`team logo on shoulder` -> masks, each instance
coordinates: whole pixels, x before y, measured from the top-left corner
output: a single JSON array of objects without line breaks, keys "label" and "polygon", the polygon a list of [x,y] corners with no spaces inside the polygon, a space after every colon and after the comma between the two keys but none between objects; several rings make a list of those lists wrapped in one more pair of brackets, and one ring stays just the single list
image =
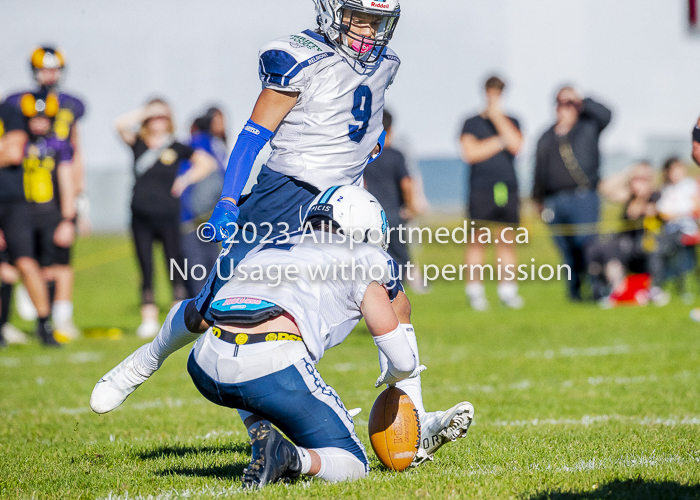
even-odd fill
[{"label": "team logo on shoulder", "polygon": [[324,51],[320,47],[310,40],[302,36],[298,35],[291,35],[290,38],[291,38],[290,45],[294,48],[298,48],[305,47],[311,50],[315,50],[318,52]]},{"label": "team logo on shoulder", "polygon": [[162,153],[159,159],[162,164],[168,166],[173,164],[177,159],[177,154],[172,148],[168,148]]}]

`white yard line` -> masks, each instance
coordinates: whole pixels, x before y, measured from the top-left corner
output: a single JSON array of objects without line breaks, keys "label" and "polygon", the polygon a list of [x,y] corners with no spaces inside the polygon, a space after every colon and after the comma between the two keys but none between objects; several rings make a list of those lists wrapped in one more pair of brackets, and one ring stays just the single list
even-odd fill
[{"label": "white yard line", "polygon": [[104,358],[104,354],[99,352],[77,352],[72,354],[68,358],[68,362],[72,364],[80,364],[100,362]]},{"label": "white yard line", "polygon": [[99,352],[79,351],[68,355],[41,355],[23,359],[15,357],[0,357],[0,367],[5,368],[19,368],[28,362],[32,362],[36,366],[47,366],[56,363],[81,364],[90,363],[94,363],[102,361],[105,353]]},{"label": "white yard line", "polygon": [[571,419],[563,418],[557,419],[545,418],[541,419],[517,420],[509,421],[501,420],[482,422],[475,420],[475,424],[485,426],[508,427],[561,426],[588,426],[603,423],[619,422],[632,425],[649,426],[657,426],[659,425],[668,427],[683,426],[696,426],[700,425],[700,416],[689,415],[683,416],[655,417],[640,417],[616,415],[612,415],[584,416],[579,419]]},{"label": "white yard line", "polygon": [[622,345],[581,348],[562,347],[557,350],[533,351],[526,352],[526,357],[535,359],[542,358],[546,359],[561,358],[586,357],[595,357],[630,354],[634,348],[628,345],[620,344]]},{"label": "white yard line", "polygon": [[[194,398],[186,400],[168,398],[164,399],[149,400],[131,404],[124,404],[113,411],[139,411],[148,410],[156,408],[179,408],[185,406],[206,404],[208,402],[202,398]],[[0,412],[0,418],[6,418],[18,416],[25,414],[37,415],[51,413],[58,413],[68,415],[76,415],[90,413],[91,409],[87,406],[72,408],[61,407],[57,409],[52,408],[48,408],[21,410],[13,410],[5,412]]]},{"label": "white yard line", "polygon": [[205,487],[197,489],[193,489],[177,490],[173,489],[152,495],[143,496],[141,495],[131,495],[127,492],[122,494],[113,494],[111,491],[108,496],[102,498],[105,500],[167,500],[178,499],[201,498],[230,498],[237,494],[245,493],[240,485],[227,487]]},{"label": "white yard line", "polygon": [[21,366],[21,361],[19,358],[5,357],[0,357],[0,367],[13,368],[15,368]]}]

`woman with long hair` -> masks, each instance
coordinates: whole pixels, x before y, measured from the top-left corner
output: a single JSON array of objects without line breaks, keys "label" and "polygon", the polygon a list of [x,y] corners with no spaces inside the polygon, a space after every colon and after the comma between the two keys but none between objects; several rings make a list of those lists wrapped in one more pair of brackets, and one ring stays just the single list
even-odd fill
[{"label": "woman with long hair", "polygon": [[[152,338],[158,333],[160,326],[153,288],[153,244],[157,239],[163,246],[173,289],[173,300],[178,301],[186,297],[184,281],[178,271],[170,272],[173,262],[183,269],[179,227],[180,207],[179,197],[186,188],[208,176],[217,167],[214,159],[204,151],[196,150],[177,141],[174,136],[174,125],[171,108],[161,99],[153,99],[145,106],[121,116],[115,122],[115,126],[122,140],[132,149],[134,156],[133,168],[135,179],[131,204],[132,217],[131,228],[142,277],[141,288],[141,323],[136,332],[140,338]],[[193,166],[178,177],[179,163],[184,160],[190,160]]]}]

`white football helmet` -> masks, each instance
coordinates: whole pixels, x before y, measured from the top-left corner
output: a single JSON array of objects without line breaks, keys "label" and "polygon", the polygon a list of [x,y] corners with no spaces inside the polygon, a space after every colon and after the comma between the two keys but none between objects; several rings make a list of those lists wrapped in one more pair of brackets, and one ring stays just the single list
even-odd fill
[{"label": "white football helmet", "polygon": [[[399,0],[314,0],[317,13],[317,21],[321,29],[328,39],[336,48],[354,59],[370,64],[376,62],[382,54],[392,37],[400,16],[400,9]],[[362,33],[358,32],[357,29],[362,29]]]},{"label": "white football helmet", "polygon": [[388,247],[388,220],[382,207],[375,197],[364,189],[358,186],[347,185],[329,188],[314,199],[304,218],[304,227],[318,219],[325,220],[330,220],[340,233],[354,240],[368,243],[381,248],[386,251]]}]

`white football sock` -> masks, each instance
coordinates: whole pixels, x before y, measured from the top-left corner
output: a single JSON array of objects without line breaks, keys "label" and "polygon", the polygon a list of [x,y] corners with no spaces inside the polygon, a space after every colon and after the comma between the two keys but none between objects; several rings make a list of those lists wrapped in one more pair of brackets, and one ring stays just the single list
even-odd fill
[{"label": "white football sock", "polygon": [[306,448],[296,447],[297,451],[299,454],[301,465],[301,475],[307,475],[312,465],[312,461],[311,456]]},{"label": "white football sock", "polygon": [[53,320],[56,325],[62,325],[68,323],[72,321],[73,313],[73,303],[70,301],[54,301],[52,309],[52,316]]},{"label": "white football sock", "polygon": [[466,285],[465,290],[466,295],[471,299],[477,299],[485,296],[485,288],[482,282],[471,282]]},{"label": "white football sock", "polygon": [[501,301],[507,302],[509,301],[518,295],[518,285],[513,282],[503,282],[498,284],[497,290],[498,296]]},{"label": "white football sock", "polygon": [[175,305],[168,314],[158,334],[150,344],[148,348],[141,351],[136,361],[141,365],[154,372],[159,368],[168,356],[199,338],[202,333],[193,333],[188,330],[185,323],[185,309],[188,301],[184,301]]},{"label": "white football sock", "polygon": [[[418,376],[400,381],[395,386],[404,391],[411,399],[419,413],[419,416],[426,413],[423,403],[422,395],[421,378],[419,374]],[[412,324],[401,324],[413,352],[416,361],[416,365],[420,367],[420,361],[416,335]]]},{"label": "white football sock", "polygon": [[[311,450],[318,454],[321,460],[321,467],[319,473],[313,476],[330,482],[335,482],[360,479],[366,477],[368,472],[367,466],[351,453],[339,448],[322,448]],[[302,468],[304,467],[302,462]]]}]

